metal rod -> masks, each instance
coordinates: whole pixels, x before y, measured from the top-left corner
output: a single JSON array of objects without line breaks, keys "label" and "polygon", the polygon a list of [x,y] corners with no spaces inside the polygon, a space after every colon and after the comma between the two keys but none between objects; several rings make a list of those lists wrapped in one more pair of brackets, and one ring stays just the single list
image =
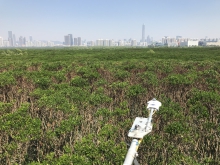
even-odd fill
[{"label": "metal rod", "polygon": [[150,113],[148,119],[147,127],[145,128],[148,128],[150,126],[153,114],[154,110],[152,107],[150,110]]},{"label": "metal rod", "polygon": [[128,151],[124,162],[123,165],[132,165],[135,157],[136,157],[138,146],[139,148],[139,141],[137,139],[133,139],[131,143],[130,147]]}]

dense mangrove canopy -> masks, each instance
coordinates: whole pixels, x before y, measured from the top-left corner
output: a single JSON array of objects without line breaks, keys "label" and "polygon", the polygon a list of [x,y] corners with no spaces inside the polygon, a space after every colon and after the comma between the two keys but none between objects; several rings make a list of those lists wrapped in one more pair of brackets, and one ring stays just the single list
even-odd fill
[{"label": "dense mangrove canopy", "polygon": [[220,56],[220,48],[128,48],[120,49],[116,48],[106,49],[79,48],[21,49],[0,49],[0,164],[25,164],[38,165],[43,164],[58,165],[76,164],[89,165],[103,165],[122,164],[127,152],[127,145],[132,139],[126,136],[136,116],[147,117],[146,102],[155,97],[162,103],[160,110],[154,116],[152,133],[144,137],[143,141],[139,149],[139,163],[153,165],[175,165],[179,164],[188,165],[210,164],[215,165],[220,164]]}]

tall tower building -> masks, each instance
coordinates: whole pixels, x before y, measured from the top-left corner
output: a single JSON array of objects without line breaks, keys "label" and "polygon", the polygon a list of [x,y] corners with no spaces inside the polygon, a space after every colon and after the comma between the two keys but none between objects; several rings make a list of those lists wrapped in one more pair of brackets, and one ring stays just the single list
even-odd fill
[{"label": "tall tower building", "polygon": [[78,41],[77,38],[74,38],[74,45],[77,46],[78,45]]},{"label": "tall tower building", "polygon": [[96,41],[96,46],[101,46],[101,40],[99,39],[97,40]]},{"label": "tall tower building", "polygon": [[16,46],[16,37],[14,33],[13,36],[13,46]]},{"label": "tall tower building", "polygon": [[111,40],[109,40],[109,46],[113,46],[113,41]]},{"label": "tall tower building", "polygon": [[147,44],[150,44],[151,42],[150,36],[148,34],[147,39]]},{"label": "tall tower building", "polygon": [[103,40],[103,46],[109,46],[109,41],[110,40],[107,39]]},{"label": "tall tower building", "polygon": [[70,38],[70,37],[71,36],[68,35],[64,36],[64,45],[69,46],[70,46],[70,41],[71,43]]},{"label": "tall tower building", "polygon": [[145,25],[143,23],[142,28],[142,42],[145,42]]},{"label": "tall tower building", "polygon": [[3,39],[4,38],[0,37],[0,47],[3,47]]},{"label": "tall tower building", "polygon": [[137,44],[136,40],[132,40],[131,42],[131,46],[137,46]]},{"label": "tall tower building", "polygon": [[81,41],[81,37],[78,37],[78,46],[81,46],[82,45]]},{"label": "tall tower building", "polygon": [[13,38],[12,31],[8,31],[8,36],[9,46],[13,46]]},{"label": "tall tower building", "polygon": [[23,41],[23,46],[26,46],[26,38],[24,36]]},{"label": "tall tower building", "polygon": [[29,41],[32,42],[33,41],[33,37],[31,36],[29,36]]},{"label": "tall tower building", "polygon": [[19,46],[23,46],[23,37],[21,35],[19,38]]},{"label": "tall tower building", "polygon": [[73,46],[73,38],[72,34],[68,34],[68,35],[70,38],[70,46]]}]

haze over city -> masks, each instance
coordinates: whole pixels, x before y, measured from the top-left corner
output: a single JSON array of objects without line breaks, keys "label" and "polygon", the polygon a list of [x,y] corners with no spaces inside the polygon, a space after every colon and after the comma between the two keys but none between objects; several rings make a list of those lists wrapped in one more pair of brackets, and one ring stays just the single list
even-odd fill
[{"label": "haze over city", "polygon": [[95,40],[100,38],[107,39],[115,39],[115,40],[132,38],[137,40],[141,40],[141,27],[144,23],[146,28],[145,35],[149,35],[155,39],[153,40],[161,40],[162,37],[166,36],[175,37],[179,35],[188,38],[205,38],[206,36],[209,38],[220,38],[220,32],[219,34],[220,24],[219,20],[220,10],[220,0],[186,0],[182,1],[170,0],[162,0],[152,1],[140,0],[136,1],[132,0],[113,0],[109,1],[97,0],[82,0],[78,1],[56,0],[51,1],[47,0],[39,0],[35,1],[25,0],[20,1],[14,0],[0,0],[0,36],[7,40],[8,36],[8,31],[13,31],[17,38],[20,36],[27,37],[32,36],[36,40],[40,40],[63,41],[66,34],[71,34],[75,37],[80,37],[87,40]]}]

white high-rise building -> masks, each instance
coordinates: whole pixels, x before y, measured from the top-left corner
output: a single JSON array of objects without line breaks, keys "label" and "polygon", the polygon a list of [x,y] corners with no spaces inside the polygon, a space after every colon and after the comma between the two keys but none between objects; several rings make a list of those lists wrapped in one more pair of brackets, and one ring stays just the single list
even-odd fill
[{"label": "white high-rise building", "polygon": [[176,38],[171,38],[167,36],[166,36],[162,38],[162,42],[163,44],[176,43]]},{"label": "white high-rise building", "polygon": [[149,34],[147,37],[147,44],[151,44],[151,40]]},{"label": "white high-rise building", "polygon": [[103,42],[103,46],[109,46],[109,40],[107,39],[106,38]]},{"label": "white high-rise building", "polygon": [[4,38],[0,37],[0,47],[3,47],[3,39]]},{"label": "white high-rise building", "polygon": [[48,41],[47,41],[46,45],[49,47],[53,47],[54,46],[54,42]]},{"label": "white high-rise building", "polygon": [[31,36],[29,36],[29,41],[32,42],[33,42],[33,37]]},{"label": "white high-rise building", "polygon": [[81,37],[76,38],[78,39],[78,46],[81,46],[82,45],[81,38]]},{"label": "white high-rise building", "polygon": [[141,42],[145,42],[145,25],[143,23],[142,28],[142,38]]},{"label": "white high-rise building", "polygon": [[23,47],[21,46],[23,46],[23,37],[21,35],[19,38],[19,46]]},{"label": "white high-rise building", "polygon": [[41,41],[36,41],[35,46],[38,47],[42,47],[42,45],[43,45]]},{"label": "white high-rise building", "polygon": [[9,46],[13,46],[13,36],[12,31],[8,31],[8,36]]},{"label": "white high-rise building", "polygon": [[109,40],[109,46],[113,46],[113,40]]},{"label": "white high-rise building", "polygon": [[68,35],[70,38],[70,46],[73,46],[73,38],[72,34],[68,34]]},{"label": "white high-rise building", "polygon": [[69,46],[71,45],[71,42],[70,35],[66,35],[65,37],[64,35],[64,45]]},{"label": "white high-rise building", "polygon": [[95,41],[91,41],[91,46],[95,46]]},{"label": "white high-rise building", "polygon": [[78,45],[78,41],[77,38],[74,38],[74,45],[77,46]]},{"label": "white high-rise building", "polygon": [[100,39],[97,39],[96,42],[96,46],[100,46]]},{"label": "white high-rise building", "polygon": [[14,33],[13,36],[13,46],[16,46],[16,37]]},{"label": "white high-rise building", "polygon": [[87,44],[87,46],[94,46],[94,41],[88,41]]},{"label": "white high-rise building", "polygon": [[118,46],[124,46],[124,42],[121,40],[118,41]]},{"label": "white high-rise building", "polygon": [[97,40],[96,41],[96,46],[103,46],[104,44],[104,43],[103,39],[99,39]]},{"label": "white high-rise building", "polygon": [[137,44],[136,40],[132,40],[131,42],[131,46],[137,46]]}]

